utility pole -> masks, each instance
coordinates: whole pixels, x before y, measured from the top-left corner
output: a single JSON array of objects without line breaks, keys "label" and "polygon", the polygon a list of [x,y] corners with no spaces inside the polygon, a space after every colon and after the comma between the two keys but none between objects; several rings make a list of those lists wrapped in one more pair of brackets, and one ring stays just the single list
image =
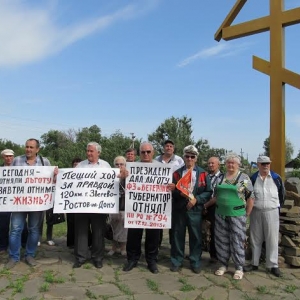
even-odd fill
[{"label": "utility pole", "polygon": [[135,137],[134,133],[130,133],[131,135],[131,143],[130,148],[133,148],[134,150],[134,142],[136,135]]}]

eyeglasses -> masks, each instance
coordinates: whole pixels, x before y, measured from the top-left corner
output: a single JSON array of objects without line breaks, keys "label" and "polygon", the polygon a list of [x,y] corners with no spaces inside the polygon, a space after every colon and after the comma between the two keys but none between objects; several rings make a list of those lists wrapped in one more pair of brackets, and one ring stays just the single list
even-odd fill
[{"label": "eyeglasses", "polygon": [[196,156],[192,155],[185,155],[184,157],[188,159],[191,158],[191,159],[195,159]]},{"label": "eyeglasses", "polygon": [[141,154],[149,154],[153,151],[149,150],[145,150],[147,151],[141,151]]},{"label": "eyeglasses", "polygon": [[266,165],[270,165],[270,163],[268,162],[264,163],[261,163],[261,165],[265,166]]},{"label": "eyeglasses", "polygon": [[124,166],[124,163],[115,163],[115,166]]}]

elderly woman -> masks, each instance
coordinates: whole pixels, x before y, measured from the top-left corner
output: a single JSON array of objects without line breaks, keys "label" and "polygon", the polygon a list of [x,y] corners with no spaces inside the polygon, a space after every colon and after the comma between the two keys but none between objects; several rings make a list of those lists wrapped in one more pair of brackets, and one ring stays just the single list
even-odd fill
[{"label": "elderly woman", "polygon": [[216,270],[215,275],[222,276],[227,270],[230,257],[231,257],[235,266],[235,272],[233,276],[233,279],[239,280],[243,278],[243,268],[245,261],[245,252],[244,245],[246,238],[246,221],[247,217],[251,212],[254,202],[253,186],[248,175],[239,171],[240,160],[239,156],[233,153],[229,153],[225,158],[226,172],[223,178],[219,180],[215,188],[214,195],[216,202],[215,229],[215,243],[218,261],[222,264],[220,268]]},{"label": "elderly woman", "polygon": [[184,166],[175,171],[173,175],[173,185],[169,186],[170,190],[173,190],[172,196],[172,224],[171,247],[171,261],[172,265],[170,269],[173,272],[178,272],[183,264],[184,258],[185,241],[186,235],[186,227],[188,228],[190,253],[189,258],[191,269],[194,273],[199,274],[201,270],[200,265],[202,250],[202,240],[201,229],[203,205],[210,199],[212,192],[210,179],[206,172],[200,167],[196,165],[198,154],[197,147],[190,145],[184,148],[183,158],[184,162]]},{"label": "elderly woman", "polygon": [[[125,199],[125,179],[120,179],[119,192],[119,214],[110,214],[109,217],[110,223],[112,227],[113,235],[112,247],[108,254],[110,256],[114,255],[116,251],[120,248],[121,255],[126,257],[126,249],[127,235],[128,229],[124,227],[124,221]],[[114,160],[114,168],[120,168],[120,171],[124,171],[126,166],[126,161],[125,157],[121,156],[117,156]]]}]

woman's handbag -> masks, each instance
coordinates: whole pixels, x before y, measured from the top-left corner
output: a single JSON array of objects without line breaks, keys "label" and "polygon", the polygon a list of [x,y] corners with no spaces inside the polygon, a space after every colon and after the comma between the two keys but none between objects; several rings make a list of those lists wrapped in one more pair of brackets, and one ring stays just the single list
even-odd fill
[{"label": "woman's handbag", "polygon": [[65,222],[65,214],[61,213],[53,213],[53,209],[50,209],[46,211],[46,223],[50,225],[60,224],[61,223]]}]

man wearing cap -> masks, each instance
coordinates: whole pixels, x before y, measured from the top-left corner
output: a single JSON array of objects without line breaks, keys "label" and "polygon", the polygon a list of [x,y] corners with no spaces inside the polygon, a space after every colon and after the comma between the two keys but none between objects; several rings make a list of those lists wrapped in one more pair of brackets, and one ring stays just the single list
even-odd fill
[{"label": "man wearing cap", "polygon": [[[154,159],[162,163],[171,164],[173,168],[173,172],[179,168],[184,165],[184,163],[183,159],[179,156],[174,154],[175,149],[175,145],[173,141],[169,139],[164,142],[163,152],[164,153],[158,156]],[[160,237],[159,246],[161,246],[163,237],[163,231],[164,230],[160,229]],[[169,235],[171,235],[171,228],[169,231]]]},{"label": "man wearing cap", "polygon": [[156,157],[154,159],[162,163],[167,163],[172,165],[173,167],[173,171],[177,170],[179,168],[184,165],[184,163],[183,159],[179,156],[174,154],[175,149],[175,145],[173,141],[171,140],[167,140],[164,142],[163,153],[163,154]]},{"label": "man wearing cap", "polygon": [[270,170],[271,161],[269,157],[265,156],[258,156],[257,163],[259,171],[255,173],[251,176],[251,180],[254,187],[254,193],[255,197],[254,206],[250,218],[250,236],[252,252],[252,264],[243,268],[245,272],[253,271],[258,269],[262,246],[262,245],[265,240],[266,250],[266,268],[270,270],[272,274],[277,277],[281,277],[281,273],[278,267],[278,246],[279,224],[279,208],[284,198],[284,188],[281,177],[276,173]]},{"label": "man wearing cap", "polygon": [[[189,258],[191,269],[194,273],[199,274],[201,270],[200,267],[200,263],[202,251],[202,234],[201,230],[202,224],[202,217],[203,205],[210,199],[212,192],[210,179],[204,169],[196,165],[198,154],[197,147],[190,145],[184,148],[183,158],[185,165],[174,172],[173,177],[174,188],[171,188],[172,192],[172,225],[171,248],[171,261],[172,265],[170,269],[173,272],[178,272],[183,264],[186,232],[186,227],[188,227],[190,253]],[[176,186],[178,181],[184,177],[188,183],[188,191],[187,195],[180,191]]]},{"label": "man wearing cap", "polygon": [[[9,229],[11,212],[0,212],[0,254],[5,253],[8,247],[9,239]],[[11,165],[14,158],[14,151],[10,149],[6,149],[1,152],[1,156],[4,162],[2,166],[3,167],[8,167]]]}]

